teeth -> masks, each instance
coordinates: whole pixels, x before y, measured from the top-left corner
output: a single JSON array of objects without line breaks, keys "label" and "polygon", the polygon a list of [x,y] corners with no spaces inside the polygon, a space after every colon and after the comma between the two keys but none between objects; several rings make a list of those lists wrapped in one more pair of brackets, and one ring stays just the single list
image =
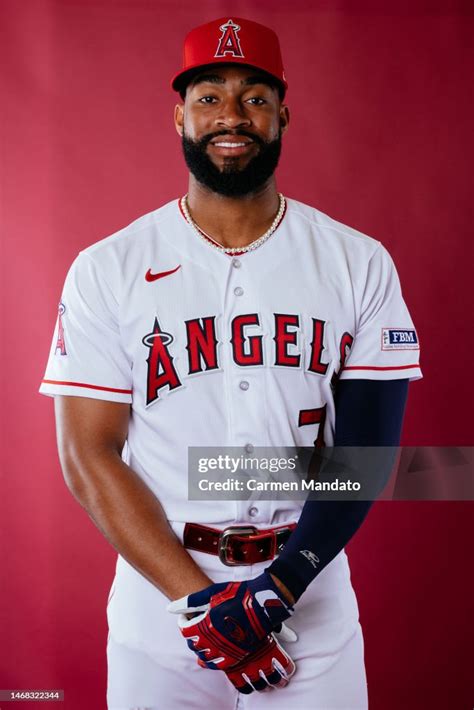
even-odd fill
[{"label": "teeth", "polygon": [[213,144],[219,147],[232,148],[239,147],[243,147],[247,145],[247,143],[243,142],[242,143],[226,142],[219,142]]}]

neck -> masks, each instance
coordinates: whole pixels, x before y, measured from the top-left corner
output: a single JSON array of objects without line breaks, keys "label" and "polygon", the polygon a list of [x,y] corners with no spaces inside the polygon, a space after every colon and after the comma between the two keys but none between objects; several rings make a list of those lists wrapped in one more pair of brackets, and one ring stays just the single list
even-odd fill
[{"label": "neck", "polygon": [[209,190],[190,176],[187,202],[190,214],[195,223],[221,245],[227,248],[233,248],[244,247],[260,237],[270,228],[279,208],[279,201],[274,176],[257,192],[241,197],[229,197],[220,195]]}]

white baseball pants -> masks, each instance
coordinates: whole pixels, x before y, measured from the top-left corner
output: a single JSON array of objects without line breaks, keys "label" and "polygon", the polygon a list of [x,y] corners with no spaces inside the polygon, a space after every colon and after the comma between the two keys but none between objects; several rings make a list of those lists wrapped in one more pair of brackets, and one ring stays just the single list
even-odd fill
[{"label": "white baseball pants", "polygon": [[[195,654],[189,650],[178,629],[176,617],[165,610],[168,599],[123,560],[119,558],[112,600],[108,610],[110,632],[107,647],[108,671],[107,701],[109,710],[250,710],[364,710],[368,707],[362,628],[359,623],[357,601],[351,584],[347,558],[344,550],[317,577],[295,606],[295,612],[287,624],[299,635],[296,642],[283,644],[296,663],[296,672],[285,688],[253,693],[247,696],[238,693],[223,672],[200,668],[197,664]],[[193,557],[215,582],[252,578],[261,573],[268,563],[261,563],[247,567],[226,567],[214,556],[192,551]]]}]

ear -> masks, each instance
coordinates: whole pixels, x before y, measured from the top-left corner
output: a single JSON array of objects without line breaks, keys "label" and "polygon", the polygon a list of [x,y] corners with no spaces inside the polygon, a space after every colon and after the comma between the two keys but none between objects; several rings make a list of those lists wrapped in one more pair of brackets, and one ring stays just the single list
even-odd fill
[{"label": "ear", "polygon": [[174,112],[174,121],[176,130],[179,136],[183,136],[184,126],[184,104],[176,104]]},{"label": "ear", "polygon": [[287,105],[283,104],[282,104],[280,108],[280,125],[282,133],[285,133],[288,128],[290,119],[290,113]]}]

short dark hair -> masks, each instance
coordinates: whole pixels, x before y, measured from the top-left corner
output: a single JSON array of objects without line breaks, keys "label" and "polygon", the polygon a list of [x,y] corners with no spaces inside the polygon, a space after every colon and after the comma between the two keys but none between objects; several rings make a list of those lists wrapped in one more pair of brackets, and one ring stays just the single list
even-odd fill
[{"label": "short dark hair", "polygon": [[[198,75],[208,70],[211,70],[217,66],[234,66],[234,63],[221,63],[217,64],[212,64],[201,66],[195,69],[190,70],[181,76],[177,89],[182,100],[185,101],[186,92],[188,87]],[[285,94],[285,87],[277,78],[267,72],[259,69],[258,72],[259,79],[261,76],[261,83],[265,83],[272,88],[277,90],[280,100],[283,101]],[[250,65],[239,64],[239,66],[248,66],[251,68],[255,68]]]}]

